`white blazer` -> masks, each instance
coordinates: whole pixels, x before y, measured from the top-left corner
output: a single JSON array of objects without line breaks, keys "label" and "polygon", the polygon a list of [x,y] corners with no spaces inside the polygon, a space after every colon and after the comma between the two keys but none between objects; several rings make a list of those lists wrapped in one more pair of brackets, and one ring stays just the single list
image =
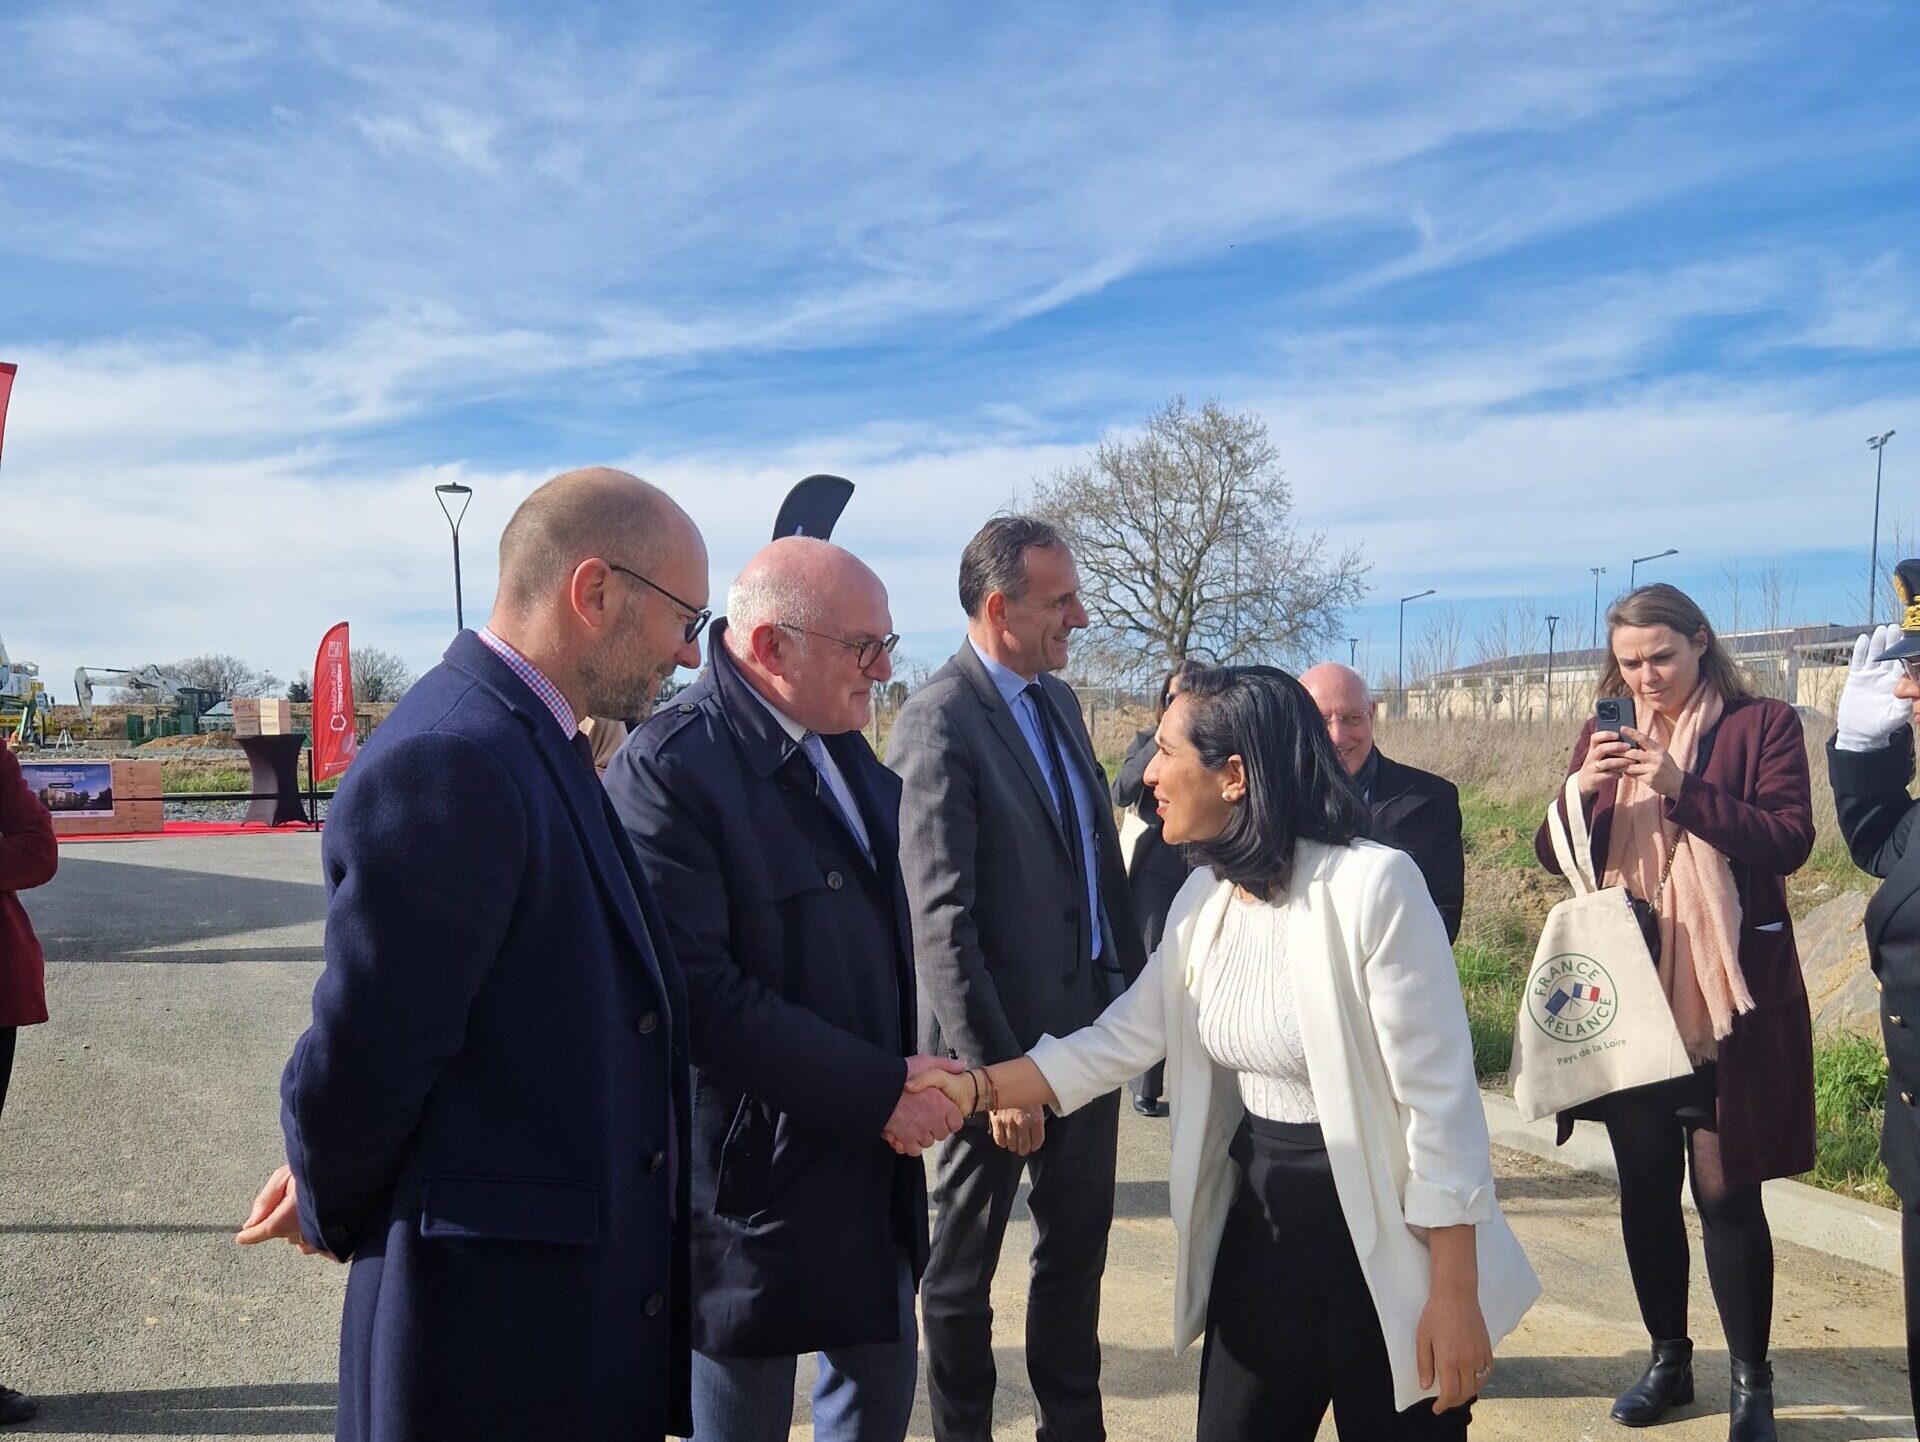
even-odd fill
[{"label": "white blazer", "polygon": [[[1479,1301],[1490,1336],[1498,1343],[1539,1296],[1540,1284],[1496,1203],[1486,1126],[1475,1081],[1469,1032],[1451,949],[1420,872],[1406,854],[1366,841],[1342,848],[1302,841],[1285,898],[1287,945],[1305,1058],[1339,1200],[1382,1327],[1400,1410],[1437,1393],[1418,1384],[1415,1333],[1430,1290],[1427,1228],[1476,1223]],[[1203,869],[1195,872],[1174,900],[1163,939],[1138,980],[1093,1023],[1065,1038],[1043,1037],[1030,1053],[1066,1113],[1092,1101],[1165,1056],[1171,1119],[1170,1201],[1179,1244],[1175,1289],[1174,1350],[1181,1351],[1203,1332],[1212,1270],[1236,1183],[1227,1148],[1244,1113],[1234,1072],[1213,1062],[1199,1041],[1199,997],[1233,886]]]}]

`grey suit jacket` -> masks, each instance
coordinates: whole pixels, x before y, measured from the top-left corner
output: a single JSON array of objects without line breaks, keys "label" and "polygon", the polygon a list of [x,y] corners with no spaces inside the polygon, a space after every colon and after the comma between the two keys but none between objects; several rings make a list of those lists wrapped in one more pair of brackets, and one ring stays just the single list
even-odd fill
[{"label": "grey suit jacket", "polygon": [[[1089,955],[1092,927],[1066,838],[1056,816],[1045,779],[1012,713],[969,644],[906,701],[890,733],[887,762],[903,779],[900,858],[911,907],[923,1050],[981,1064],[1023,1055],[1045,1032],[1062,1036],[1092,1020],[1144,967],[1144,950],[1132,913],[1114,819],[1106,806],[1095,808],[1104,955],[1097,966]],[[1040,679],[1068,765],[1080,767],[1096,798],[1107,790],[1072,688],[1047,675]]]}]

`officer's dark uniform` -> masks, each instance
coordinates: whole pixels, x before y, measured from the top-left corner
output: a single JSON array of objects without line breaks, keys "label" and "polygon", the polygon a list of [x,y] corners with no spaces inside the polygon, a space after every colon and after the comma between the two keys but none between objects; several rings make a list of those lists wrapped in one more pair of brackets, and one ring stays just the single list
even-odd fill
[{"label": "officer's dark uniform", "polygon": [[[1865,924],[1871,964],[1880,990],[1882,1031],[1889,1064],[1881,1154],[1893,1186],[1902,1199],[1902,1230],[1909,1375],[1916,1413],[1920,1415],[1920,904],[1920,805],[1907,792],[1915,767],[1914,733],[1903,726],[1881,750],[1844,751],[1829,742],[1828,762],[1839,822],[1856,865],[1884,880],[1866,910]],[[1920,657],[1920,560],[1903,560],[1895,570],[1895,588],[1903,609],[1902,638],[1884,654],[1889,661]]]}]

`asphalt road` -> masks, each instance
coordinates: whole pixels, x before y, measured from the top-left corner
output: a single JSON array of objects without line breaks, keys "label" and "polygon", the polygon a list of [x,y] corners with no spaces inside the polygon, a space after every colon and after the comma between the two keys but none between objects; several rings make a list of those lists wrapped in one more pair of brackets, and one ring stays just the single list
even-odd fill
[{"label": "asphalt road", "polygon": [[[331,1434],[341,1269],[279,1247],[240,1252],[229,1239],[264,1174],[280,1160],[276,1088],[281,1065],[304,1020],[320,953],[322,901],[315,838],[292,835],[66,846],[57,880],[27,899],[50,955],[51,1024],[23,1032],[15,1084],[0,1126],[0,1379],[42,1398],[43,1416],[17,1434],[94,1438],[313,1437]],[[1620,1252],[1614,1194],[1607,1183],[1510,1152],[1496,1153],[1502,1199],[1547,1286],[1547,1296],[1505,1346],[1472,1430],[1483,1440],[1625,1437],[1604,1419],[1608,1400],[1636,1374],[1645,1346]],[[1884,1273],[1785,1245],[1780,1249],[1775,1353],[1784,1437],[1819,1442],[1911,1438],[1897,1280]],[[1199,1349],[1175,1359],[1170,1348],[1173,1235],[1166,1217],[1167,1126],[1123,1112],[1119,1201],[1102,1314],[1109,1435],[1144,1442],[1191,1435]],[[1030,1435],[1033,1420],[1020,1357],[1026,1224],[1017,1218],[997,1286],[1001,1436]],[[1701,1399],[1657,1435],[1674,1442],[1724,1438],[1725,1360],[1696,1247],[1695,1319]],[[923,1405],[913,1436],[930,1437]],[[794,1436],[809,1436],[802,1404]]]}]

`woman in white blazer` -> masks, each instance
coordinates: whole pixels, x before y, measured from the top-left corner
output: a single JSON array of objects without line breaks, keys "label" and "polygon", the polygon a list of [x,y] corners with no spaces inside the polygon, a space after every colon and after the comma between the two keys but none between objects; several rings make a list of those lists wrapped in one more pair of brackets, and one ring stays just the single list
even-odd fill
[{"label": "woman in white blazer", "polygon": [[1165,1056],[1172,1118],[1171,1204],[1180,1246],[1175,1287],[1175,1350],[1205,1333],[1198,1422],[1199,1442],[1314,1438],[1330,1404],[1342,1439],[1465,1438],[1472,1400],[1492,1368],[1492,1342],[1512,1330],[1540,1287],[1497,1205],[1463,1002],[1444,929],[1418,870],[1406,855],[1365,841],[1368,813],[1340,767],[1314,704],[1293,677],[1269,667],[1230,667],[1194,673],[1162,719],[1145,782],[1155,790],[1168,842],[1186,843],[1199,866],[1175,900],[1164,938],[1136,983],[1093,1024],[1065,1038],[1044,1037],[1028,1056],[959,1074],[928,1072],[909,1085],[942,1087],[964,1112],[1044,1104],[1070,1113]]}]

